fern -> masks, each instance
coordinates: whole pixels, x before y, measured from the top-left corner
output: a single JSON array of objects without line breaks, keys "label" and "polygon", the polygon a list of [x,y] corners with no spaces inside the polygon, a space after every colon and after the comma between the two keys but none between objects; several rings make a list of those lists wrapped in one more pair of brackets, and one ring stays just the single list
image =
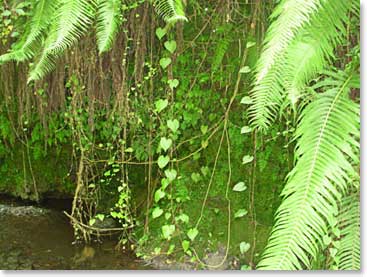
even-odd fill
[{"label": "fern", "polygon": [[228,49],[231,42],[231,33],[233,26],[232,24],[227,24],[218,28],[216,33],[221,38],[217,40],[217,44],[215,50],[215,52],[212,58],[212,64],[211,69],[213,73],[217,71],[219,67],[222,63],[224,57]]},{"label": "fern", "polygon": [[[266,33],[265,46],[256,68],[256,79],[251,94],[254,103],[250,108],[251,121],[253,126],[263,131],[267,130],[279,112],[279,108],[287,98],[294,102],[298,99],[302,89],[312,78],[316,76],[333,55],[333,51],[337,44],[347,34],[344,25],[348,20],[348,13],[356,9],[359,4],[357,0],[348,1],[340,0],[333,1],[329,0],[305,0],[301,1],[293,0],[283,0],[272,15],[273,22]],[[300,55],[302,48],[311,52]]]},{"label": "fern", "polygon": [[[28,82],[41,79],[55,68],[57,58],[63,54],[65,50],[75,44],[85,35],[96,18],[96,27],[98,47],[100,53],[107,51],[111,48],[122,21],[122,0],[40,0],[34,9],[34,13],[26,27],[26,33],[9,53],[0,56],[0,64],[4,63],[11,60],[22,61],[35,57],[35,64],[33,65],[29,74]],[[184,8],[181,0],[152,0],[157,12],[168,24],[172,24],[179,20],[187,20],[184,13]]]},{"label": "fern", "polygon": [[337,255],[334,260],[338,261],[337,262],[337,268],[341,270],[360,270],[360,208],[359,191],[342,199],[341,210],[338,218],[339,228],[341,232],[340,246],[338,250]]},{"label": "fern", "polygon": [[32,69],[28,81],[31,81],[40,79],[45,75],[54,69],[56,58],[63,54],[66,49],[76,43],[87,31],[92,22],[95,9],[95,4],[93,1],[83,0],[60,0],[60,6],[56,13],[56,17],[51,27],[50,34],[47,39],[42,52],[36,64]]},{"label": "fern", "polygon": [[112,46],[114,40],[119,30],[119,28],[122,22],[121,7],[121,0],[99,0],[97,8],[98,12],[97,13],[97,27],[96,25],[98,48],[100,53],[108,51]]},{"label": "fern", "polygon": [[181,1],[182,0],[153,0],[153,5],[158,15],[162,17],[168,24],[172,24],[176,22],[181,20],[183,21],[187,21],[184,10],[184,7]]},{"label": "fern", "polygon": [[351,175],[355,174],[350,160],[358,160],[358,152],[349,150],[358,146],[359,128],[359,106],[349,99],[348,94],[357,77],[353,74],[348,76],[341,71],[322,82],[322,87],[327,91],[317,95],[317,98],[302,111],[299,124],[295,134],[297,144],[295,153],[296,165],[287,178],[287,182],[282,193],[283,200],[276,214],[275,223],[266,249],[258,266],[261,269],[302,269],[311,267],[311,259],[316,257],[321,247],[322,238],[328,232],[328,225],[335,221],[338,209],[337,204],[347,189],[347,184],[351,182]]},{"label": "fern", "polygon": [[21,41],[16,44],[11,52],[4,55],[0,56],[0,64],[11,60],[22,61],[32,58],[38,51],[41,46],[43,42],[44,36],[45,31],[47,31],[51,23],[53,16],[52,16],[59,5],[59,0],[50,1],[48,0],[40,0],[34,7],[32,16],[30,21],[27,22],[25,29],[26,34]]}]

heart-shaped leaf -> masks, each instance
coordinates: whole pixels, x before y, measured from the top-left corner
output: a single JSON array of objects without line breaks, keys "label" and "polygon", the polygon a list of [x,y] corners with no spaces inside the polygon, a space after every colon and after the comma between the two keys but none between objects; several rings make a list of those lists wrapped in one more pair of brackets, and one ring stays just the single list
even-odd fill
[{"label": "heart-shaped leaf", "polygon": [[169,240],[174,232],[175,230],[175,225],[166,225],[162,226],[162,233],[164,238]]},{"label": "heart-shaped leaf", "polygon": [[158,113],[159,113],[168,106],[168,100],[166,99],[162,100],[164,99],[159,99],[161,100],[157,100],[155,103],[155,107],[156,107],[155,111]]},{"label": "heart-shaped leaf", "polygon": [[170,160],[169,156],[161,156],[163,155],[159,156],[158,161],[158,165],[160,169],[161,167],[161,169],[165,167],[168,163]]},{"label": "heart-shaped leaf", "polygon": [[253,102],[251,98],[252,97],[246,96],[244,96],[241,100],[241,104],[246,104],[246,105],[254,103]]},{"label": "heart-shaped leaf", "polygon": [[165,219],[168,220],[170,218],[172,214],[168,212],[166,212],[165,215]]},{"label": "heart-shaped leaf", "polygon": [[186,240],[183,240],[182,243],[182,247],[185,253],[186,252],[187,252],[190,246],[190,241]]},{"label": "heart-shaped leaf", "polygon": [[175,218],[177,222],[178,220],[179,222],[179,220],[183,222],[184,223],[188,223],[189,221],[189,217],[188,215],[183,213],[184,214],[181,214]]},{"label": "heart-shaped leaf", "polygon": [[159,207],[157,207],[153,210],[152,214],[153,218],[157,218],[159,217],[163,214],[163,210]]},{"label": "heart-shaped leaf", "polygon": [[247,188],[244,182],[240,182],[238,183],[233,187],[233,191],[241,192],[247,189]]},{"label": "heart-shaped leaf", "polygon": [[239,209],[235,214],[234,216],[235,218],[239,218],[244,216],[247,215],[248,211],[245,209]]},{"label": "heart-shaped leaf", "polygon": [[254,158],[254,157],[249,155],[245,155],[242,160],[242,164],[246,164],[252,162]]},{"label": "heart-shaped leaf", "polygon": [[167,169],[166,171],[165,169],[165,174],[169,181],[172,181],[176,179],[177,175],[177,171],[174,169]]},{"label": "heart-shaped leaf", "polygon": [[165,190],[168,186],[170,183],[169,179],[165,178],[164,178],[161,180],[162,190]]},{"label": "heart-shaped leaf", "polygon": [[172,143],[172,139],[168,138],[168,139],[164,137],[162,137],[160,141],[160,147],[165,151],[166,151],[171,147]]},{"label": "heart-shaped leaf", "polygon": [[241,254],[243,254],[247,252],[250,248],[250,244],[246,242],[241,242],[240,245],[240,250]]},{"label": "heart-shaped leaf", "polygon": [[160,27],[156,29],[156,35],[160,41],[164,36],[165,36],[167,32],[166,33],[166,29],[160,28]]},{"label": "heart-shaped leaf", "polygon": [[171,58],[161,58],[160,60],[160,64],[163,69],[165,69],[170,65],[172,61]]},{"label": "heart-shaped leaf", "polygon": [[241,128],[241,134],[243,134],[252,132],[252,128],[248,126],[245,126]]},{"label": "heart-shaped leaf", "polygon": [[202,125],[200,128],[200,129],[203,135],[204,134],[205,135],[206,134],[208,130],[208,126],[206,125]]},{"label": "heart-shaped leaf", "polygon": [[165,48],[172,54],[174,53],[177,47],[176,41],[172,40],[170,41],[166,41],[164,44]]},{"label": "heart-shaped leaf", "polygon": [[198,234],[199,232],[197,228],[191,228],[187,233],[187,235],[190,239],[191,241],[195,241],[194,240]]},{"label": "heart-shaped leaf", "polygon": [[167,81],[168,84],[171,89],[172,90],[177,87],[178,87],[179,83],[180,82],[176,79],[171,79]]},{"label": "heart-shaped leaf", "polygon": [[239,72],[242,74],[251,72],[251,70],[249,66],[245,66],[241,68]]},{"label": "heart-shaped leaf", "polygon": [[176,119],[172,120],[168,120],[167,123],[168,128],[170,128],[174,134],[175,133],[176,133],[179,127],[179,121]]},{"label": "heart-shaped leaf", "polygon": [[160,200],[165,196],[165,192],[160,189],[159,189],[155,192],[154,197],[154,199],[156,203],[160,201],[158,200]]}]

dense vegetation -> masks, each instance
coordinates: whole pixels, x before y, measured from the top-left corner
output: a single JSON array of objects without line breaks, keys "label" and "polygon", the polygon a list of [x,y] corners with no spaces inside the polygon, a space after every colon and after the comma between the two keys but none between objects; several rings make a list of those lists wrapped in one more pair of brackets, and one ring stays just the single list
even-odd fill
[{"label": "dense vegetation", "polygon": [[[231,256],[244,269],[360,269],[359,166],[359,58],[359,1],[329,0],[234,1],[170,0],[4,0],[0,6],[0,162],[0,192],[38,201],[51,197],[73,197],[72,210],[68,216],[74,228],[76,239],[88,242],[104,233],[116,232],[120,234],[120,244],[135,248],[137,256],[147,259],[162,257],[168,261],[189,262],[197,268],[221,268]],[[204,256],[215,251],[224,251],[222,259],[213,264]],[[107,217],[119,221],[119,226],[100,227]]]}]

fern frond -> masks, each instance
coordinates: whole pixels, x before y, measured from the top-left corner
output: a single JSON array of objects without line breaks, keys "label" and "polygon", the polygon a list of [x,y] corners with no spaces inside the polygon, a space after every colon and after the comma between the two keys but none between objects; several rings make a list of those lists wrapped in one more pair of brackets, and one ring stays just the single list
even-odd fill
[{"label": "fern frond", "polygon": [[55,13],[55,19],[50,30],[50,34],[46,40],[41,54],[35,65],[31,71],[28,82],[40,79],[55,68],[55,59],[62,55],[66,49],[76,43],[87,31],[92,22],[93,17],[95,10],[95,2],[91,0],[60,0],[60,7]]},{"label": "fern frond", "polygon": [[[319,73],[321,72],[323,68],[327,65],[327,61],[324,57],[324,53],[318,43],[307,36],[305,36],[300,40],[296,40],[289,46],[285,63],[285,69],[282,77],[284,80],[284,87],[289,102],[294,106],[302,95],[307,83]],[[329,47],[327,51],[332,53],[333,49],[328,43],[323,47]]]},{"label": "fern frond", "polygon": [[121,7],[121,0],[99,0],[97,7],[97,22],[96,26],[98,47],[100,53],[106,52],[111,49],[112,45],[120,26],[122,22]]},{"label": "fern frond", "polygon": [[358,159],[358,152],[346,151],[358,145],[359,129],[359,106],[349,99],[348,93],[350,89],[354,75],[346,76],[343,72],[338,72],[339,79],[330,78],[324,81],[326,91],[317,95],[316,99],[303,110],[295,135],[297,142],[295,153],[296,165],[287,177],[287,182],[282,192],[283,200],[276,213],[275,222],[269,241],[261,260],[258,265],[258,269],[286,270],[311,268],[310,258],[316,258],[322,242],[322,237],[328,232],[328,226],[336,217],[338,210],[337,204],[346,190],[354,170],[350,160]]},{"label": "fern frond", "polygon": [[335,260],[338,260],[337,265],[338,269],[343,270],[360,270],[360,205],[359,192],[354,194],[350,195],[342,199],[341,206],[341,210],[338,216],[339,229],[341,230],[340,246],[337,253]]},{"label": "fern frond", "polygon": [[155,8],[156,12],[166,23],[171,24],[181,20],[183,21],[187,21],[187,19],[185,15],[184,8],[183,4],[181,0],[153,0],[153,5]]},{"label": "fern frond", "polygon": [[[344,23],[348,21],[348,12],[353,10],[358,1],[330,0],[283,0],[271,17],[276,20],[270,26],[266,36],[264,49],[257,64],[256,71],[256,78],[251,95],[254,103],[249,110],[252,125],[264,132],[271,125],[279,111],[279,109],[287,95],[294,100],[299,96],[299,89],[309,82],[332,56],[335,46],[346,33]],[[304,53],[299,57],[301,49],[307,47],[305,43],[311,43],[315,41],[314,45],[308,44],[309,49],[312,53]],[[292,83],[297,86],[292,88]],[[310,38],[309,42],[304,40]]]},{"label": "fern frond", "polygon": [[50,1],[48,0],[39,0],[32,10],[31,20],[26,23],[25,31],[26,33],[19,42],[17,42],[11,52],[0,56],[0,64],[11,60],[15,60],[20,62],[31,58],[37,53],[43,43],[44,35],[51,23],[54,15],[55,10],[57,9],[59,4],[59,0]]}]

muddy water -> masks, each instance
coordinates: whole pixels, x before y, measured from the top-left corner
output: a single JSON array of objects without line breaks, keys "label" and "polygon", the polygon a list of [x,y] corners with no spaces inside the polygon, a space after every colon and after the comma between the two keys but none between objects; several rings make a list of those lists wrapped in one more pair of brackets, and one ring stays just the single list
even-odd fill
[{"label": "muddy water", "polygon": [[73,231],[67,219],[60,209],[39,207],[26,205],[18,202],[6,200],[0,196],[0,269],[5,270],[11,270],[22,269],[26,270],[35,269],[80,269],[87,270],[91,269],[110,270],[138,270],[149,269],[130,252],[123,252],[115,250],[116,243],[116,239],[107,238],[103,240],[103,243],[95,243],[90,246],[80,245],[73,244]]}]

